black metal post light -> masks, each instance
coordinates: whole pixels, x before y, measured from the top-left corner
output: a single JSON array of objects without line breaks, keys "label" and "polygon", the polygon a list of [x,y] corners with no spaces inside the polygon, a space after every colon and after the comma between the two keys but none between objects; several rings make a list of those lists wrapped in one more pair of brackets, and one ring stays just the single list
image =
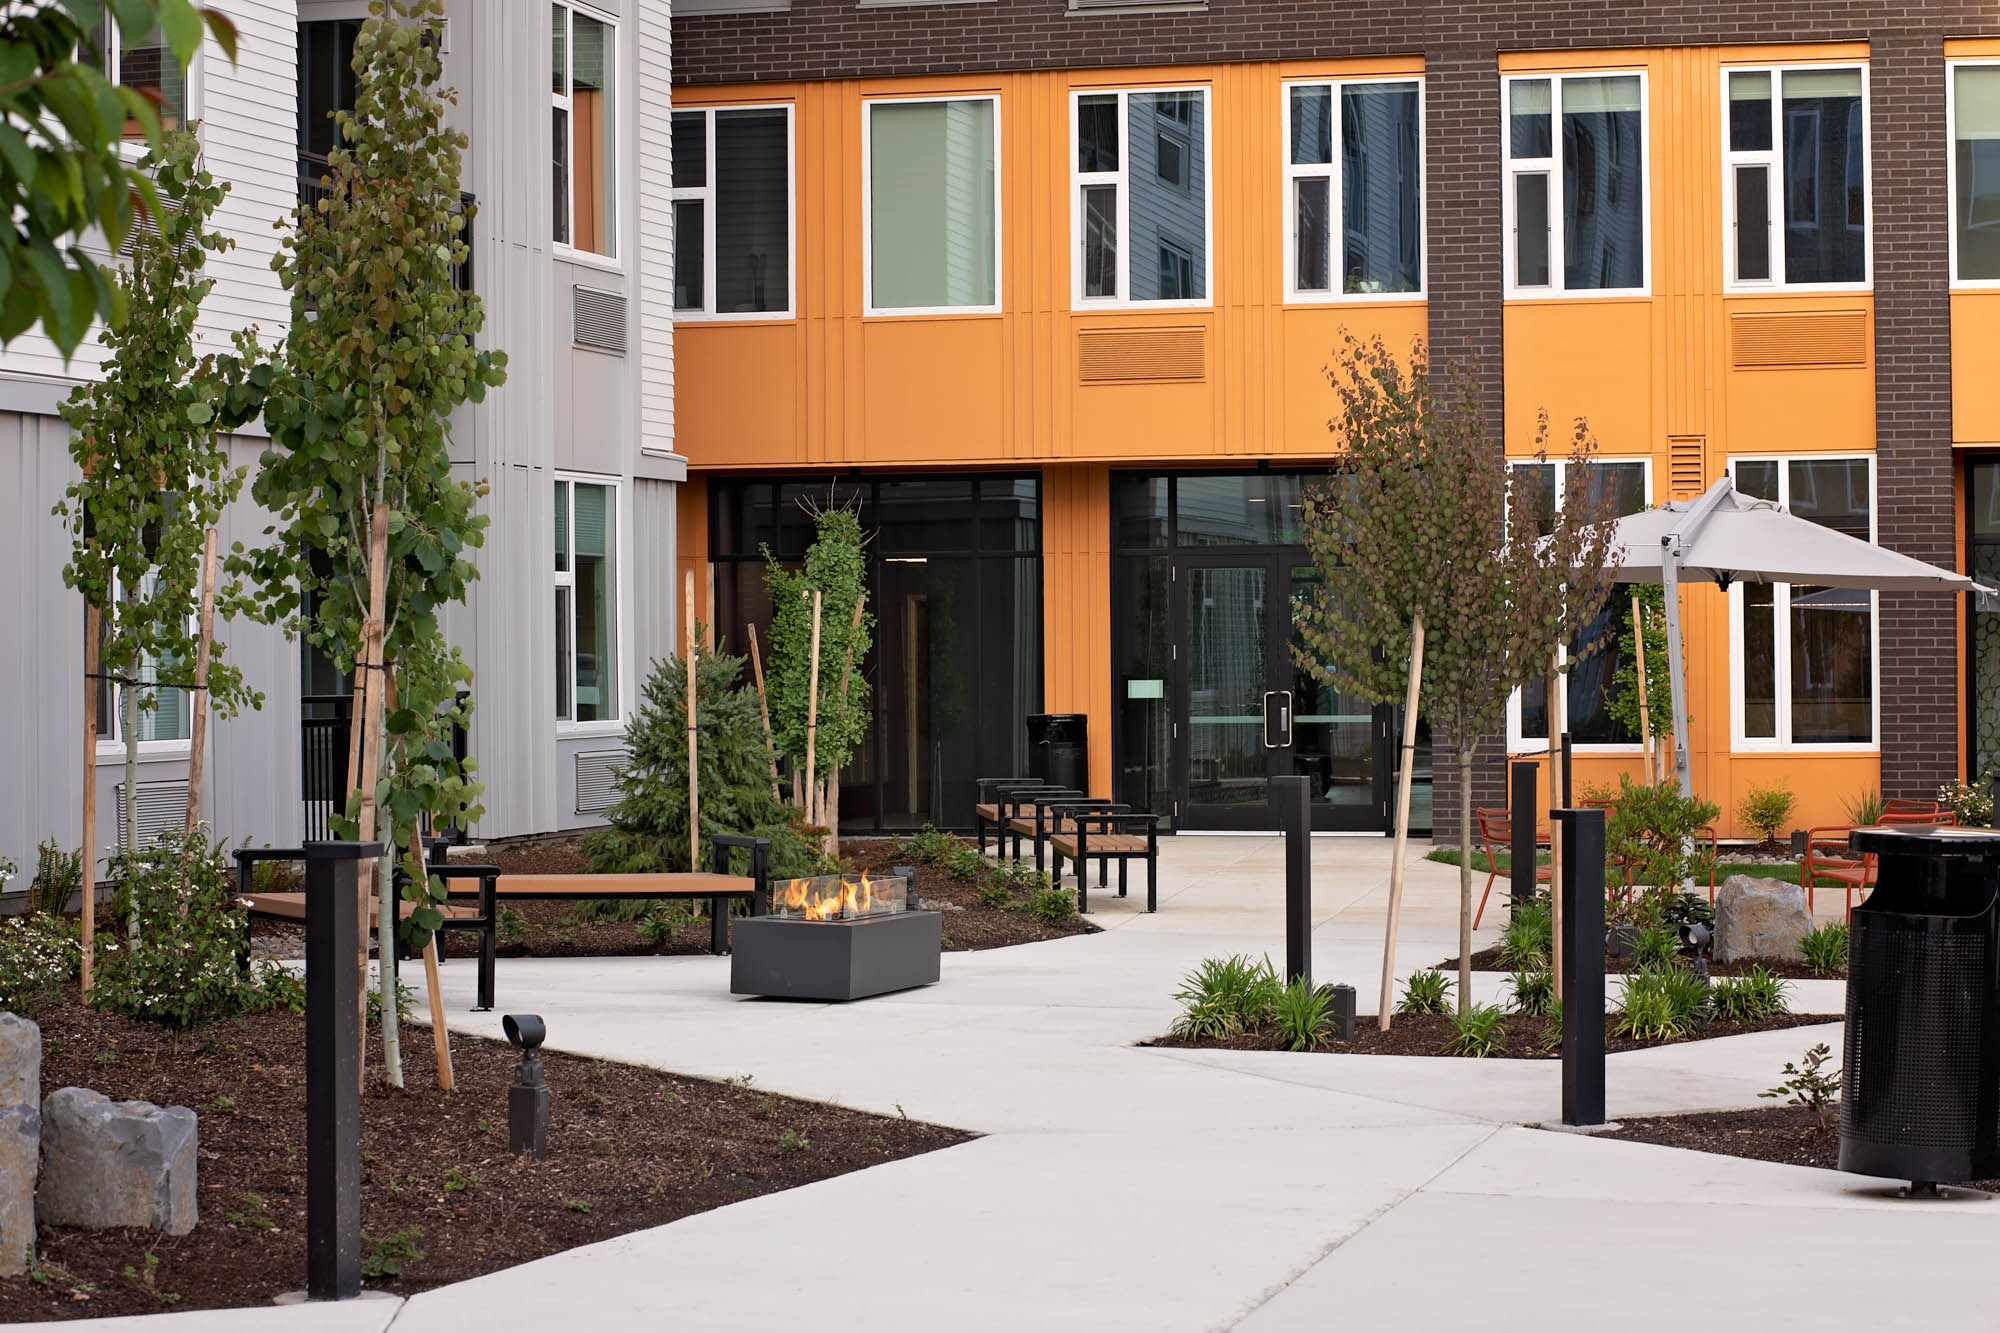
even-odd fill
[{"label": "black metal post light", "polygon": [[1539,773],[1539,765],[1533,761],[1516,761],[1511,764],[1509,809],[1511,838],[1510,892],[1514,905],[1524,906],[1532,902],[1536,894],[1537,875],[1536,854],[1536,813]]},{"label": "black metal post light", "polygon": [[508,1041],[523,1053],[508,1094],[509,1145],[512,1152],[539,1161],[547,1158],[548,1090],[536,1055],[546,1035],[545,1023],[538,1015],[504,1015],[503,1028]]},{"label": "black metal post light", "polygon": [[1606,1100],[1604,1035],[1605,981],[1603,958],[1605,891],[1605,811],[1571,808],[1551,812],[1562,831],[1564,853],[1560,885],[1564,966],[1562,1065],[1562,1124],[1573,1126],[1594,1126],[1604,1124]]},{"label": "black metal post light", "polygon": [[1271,798],[1284,839],[1286,927],[1286,981],[1304,980],[1310,985],[1311,965],[1311,881],[1310,778],[1289,774],[1271,779]]},{"label": "black metal post light", "polygon": [[360,1012],[358,866],[383,854],[380,842],[312,842],[305,845],[306,1057],[306,1220],[307,1298],[314,1301],[351,1299],[359,1294],[361,1277]]}]

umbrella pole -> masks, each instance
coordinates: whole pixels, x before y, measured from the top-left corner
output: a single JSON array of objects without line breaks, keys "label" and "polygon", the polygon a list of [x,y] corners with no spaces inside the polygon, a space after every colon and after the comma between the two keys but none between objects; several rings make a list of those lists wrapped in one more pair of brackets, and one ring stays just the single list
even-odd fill
[{"label": "umbrella pole", "polygon": [[1662,571],[1667,638],[1667,649],[1673,731],[1673,770],[1680,794],[1684,797],[1692,797],[1691,776],[1687,732],[1687,700],[1679,593],[1680,589],[1680,555],[1677,541],[1670,537],[1663,548]]}]

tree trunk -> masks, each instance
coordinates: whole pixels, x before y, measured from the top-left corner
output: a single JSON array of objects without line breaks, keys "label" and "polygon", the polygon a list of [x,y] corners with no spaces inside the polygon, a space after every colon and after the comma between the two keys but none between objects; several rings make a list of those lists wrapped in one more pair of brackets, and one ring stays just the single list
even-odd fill
[{"label": "tree trunk", "polygon": [[830,858],[838,858],[839,852],[838,819],[839,797],[839,765],[830,765],[822,790],[821,808],[826,818],[827,833],[824,846],[825,854]]},{"label": "tree trunk", "polygon": [[212,527],[205,533],[200,586],[197,650],[191,705],[191,744],[185,830],[191,838],[200,822],[209,697],[208,687],[213,635],[217,533]]},{"label": "tree trunk", "polygon": [[690,872],[698,873],[700,869],[699,788],[697,730],[698,664],[696,640],[695,581],[693,570],[688,570],[684,580],[686,636],[685,653],[688,779]]},{"label": "tree trunk", "polygon": [[[864,591],[858,595],[853,611],[838,692],[834,697],[844,716],[855,658],[859,629],[865,608],[866,595]],[[830,764],[822,807],[827,814],[827,836],[825,846],[826,856],[838,857],[838,807],[839,801],[838,764]],[[914,768],[910,780],[914,781]]]},{"label": "tree trunk", "polygon": [[[389,1085],[399,1090],[404,1087],[400,1048],[399,963],[397,942],[400,918],[394,883],[395,863],[399,850],[391,841],[380,859],[376,887],[376,950],[378,961],[378,992],[381,1017],[383,1073]],[[395,709],[397,692],[393,672],[386,666],[379,674],[385,687],[384,710]],[[413,827],[410,839],[421,860],[421,828]],[[379,738],[376,743],[386,749],[386,738]]]},{"label": "tree trunk", "polygon": [[[438,1086],[449,1092],[454,1086],[446,1020],[443,1008],[436,950],[436,937],[434,933],[426,942],[424,956],[429,1012],[436,1056]],[[428,875],[421,829],[413,826],[409,840],[409,851],[413,861],[413,884],[417,887],[412,901],[428,902]],[[400,1080],[400,1065],[396,1077]]]},{"label": "tree trunk", "polygon": [[1470,787],[1473,770],[1472,758],[1476,743],[1461,738],[1459,750],[1459,886],[1460,890],[1458,1008],[1461,1015],[1468,1011],[1471,974],[1473,904],[1472,893],[1472,803]]},{"label": "tree trunk", "polygon": [[[132,683],[123,683],[119,690],[124,741],[124,816],[120,842],[126,856],[131,857],[137,850],[137,786],[139,753],[138,720],[138,689]],[[128,904],[127,938],[135,945],[139,938],[139,925],[136,904]],[[133,590],[127,588],[124,599],[129,613],[136,600]],[[130,668],[136,677],[139,663],[134,662]]]},{"label": "tree trunk", "polygon": [[101,611],[86,602],[82,819],[81,864],[81,940],[80,983],[82,994],[87,998],[92,985],[95,924],[96,862],[96,767],[98,670]]},{"label": "tree trunk", "polygon": [[1409,811],[1415,740],[1424,648],[1424,630],[1422,616],[1413,619],[1412,642],[1398,778],[1389,898],[1378,1014],[1378,1029],[1389,1031],[1394,1004],[1395,956],[1404,879],[1404,863],[1408,841]]},{"label": "tree trunk", "polygon": [[[381,739],[386,673],[382,666],[385,619],[388,506],[378,500],[374,508],[370,528],[368,616],[365,625],[363,650],[357,667],[358,681],[366,703],[362,714],[353,724],[361,729],[358,773],[357,840],[374,841],[377,816],[376,791],[381,754]],[[359,864],[363,880],[358,900],[360,945],[356,962],[362,985],[358,989],[362,1005],[362,1064],[365,1069],[365,1011],[368,916],[373,864],[365,861]]]},{"label": "tree trunk", "polygon": [[755,625],[751,623],[747,627],[747,635],[749,643],[765,743],[772,795],[774,802],[781,800],[775,744],[770,723],[765,682]]},{"label": "tree trunk", "polygon": [[[1560,656],[1558,652],[1552,663],[1547,679],[1546,711],[1549,737],[1548,763],[1549,771],[1548,791],[1551,810],[1567,807],[1568,799],[1562,774],[1561,751],[1562,704],[1563,695],[1562,678],[1559,672]],[[1561,827],[1551,814],[1550,823],[1551,869],[1550,884],[1552,933],[1551,960],[1553,991],[1558,1002],[1562,999],[1563,979],[1561,882],[1563,853]]]},{"label": "tree trunk", "polygon": [[802,780],[805,793],[805,818],[807,824],[817,826],[816,810],[817,780],[815,753],[818,711],[818,693],[823,593],[815,589],[813,593],[813,616],[810,644],[808,713],[804,772]]}]

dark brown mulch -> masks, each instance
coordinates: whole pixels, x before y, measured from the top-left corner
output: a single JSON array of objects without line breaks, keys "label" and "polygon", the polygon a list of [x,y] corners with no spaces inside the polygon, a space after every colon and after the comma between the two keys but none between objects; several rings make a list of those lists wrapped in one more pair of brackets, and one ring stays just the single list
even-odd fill
[{"label": "dark brown mulch", "polygon": [[[1750,958],[1721,963],[1710,960],[1709,971],[1712,976],[1741,976],[1760,966],[1779,978],[1799,980],[1845,980],[1845,968],[1830,974],[1815,973],[1799,961],[1764,958]],[[1502,959],[1502,946],[1495,945],[1473,953],[1472,970],[1508,972],[1514,969]],[[1636,966],[1634,958],[1615,956],[1607,952],[1603,958],[1607,975],[1630,971]],[[1455,956],[1435,964],[1438,969],[1449,973],[1458,970],[1459,960]]]},{"label": "dark brown mulch", "polygon": [[[915,864],[919,900],[926,906],[942,908],[944,945],[946,951],[974,951],[1097,932],[1098,928],[1079,916],[1051,923],[1017,908],[984,906],[980,901],[978,885],[927,865]],[[895,855],[893,839],[848,839],[841,842],[842,860],[857,870],[886,873],[898,864],[912,864],[908,859]],[[1116,895],[1115,886],[1103,892]]]},{"label": "dark brown mulch", "polygon": [[[363,1099],[363,1230],[366,1237],[408,1239],[421,1253],[394,1279],[370,1279],[364,1284],[404,1295],[786,1188],[965,1141],[959,1130],[766,1094],[751,1081],[718,1083],[552,1052],[541,1060],[550,1088],[549,1161],[524,1163],[506,1151],[506,1090],[516,1059],[505,1044],[453,1037],[457,1092],[437,1091],[428,1030],[411,1026],[404,1037],[410,1091],[373,1086]],[[194,1107],[200,1115],[199,1224],[178,1239],[139,1230],[41,1229],[35,1274],[0,1281],[0,1323],[262,1304],[304,1283],[304,1045],[302,1016],[272,1013],[180,1034],[83,1008],[70,1000],[37,1013],[44,1035],[43,1091],[83,1084],[112,1096]],[[370,1070],[380,1070],[371,1039]]]},{"label": "dark brown mulch", "polygon": [[[1353,1042],[1332,1041],[1319,1050],[1327,1054],[1439,1056],[1455,1030],[1450,1015],[1395,1015],[1389,1032],[1379,1032],[1374,1016],[1358,1018]],[[1607,1054],[1690,1041],[1839,1021],[1839,1015],[1786,1014],[1759,1022],[1712,1021],[1692,1036],[1671,1041],[1638,1041],[1615,1033],[1616,1015],[1605,1016],[1605,1042]],[[1547,1045],[1555,1026],[1553,1019],[1510,1014],[1502,1019],[1503,1038],[1501,1052],[1502,1058],[1559,1059],[1559,1048]],[[1192,1040],[1169,1036],[1146,1044],[1164,1047],[1246,1050],[1281,1050],[1273,1032],[1264,1031],[1221,1040]]]},{"label": "dark brown mulch", "polygon": [[[1836,1124],[1822,1123],[1816,1113],[1803,1106],[1781,1105],[1750,1110],[1627,1119],[1618,1128],[1597,1137],[1657,1144],[1771,1162],[1837,1169],[1839,1135]],[[2000,1180],[1956,1182],[1976,1189],[2000,1192]]]}]

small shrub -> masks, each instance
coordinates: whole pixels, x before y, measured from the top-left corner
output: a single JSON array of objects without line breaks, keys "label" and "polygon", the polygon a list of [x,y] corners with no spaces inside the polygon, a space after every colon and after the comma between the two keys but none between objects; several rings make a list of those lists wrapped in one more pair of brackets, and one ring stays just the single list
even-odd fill
[{"label": "small shrub", "polygon": [[1175,1035],[1195,1039],[1223,1039],[1262,1026],[1270,1017],[1282,988],[1268,959],[1253,963],[1246,954],[1205,959],[1174,996],[1184,1007],[1173,1028]]},{"label": "small shrub", "polygon": [[576,902],[568,912],[569,921],[578,925],[605,923],[634,923],[643,919],[656,904],[643,899],[588,899]]},{"label": "small shrub", "polygon": [[811,1139],[801,1132],[791,1129],[787,1129],[782,1132],[779,1142],[780,1149],[791,1151],[805,1151],[811,1147]]},{"label": "small shrub", "polygon": [[657,949],[669,946],[678,932],[693,920],[693,914],[679,904],[656,904],[651,904],[652,909],[639,919],[634,928],[640,940]]},{"label": "small shrub", "polygon": [[[399,1021],[408,1019],[413,1011],[415,997],[414,990],[399,978],[395,979],[397,1014]],[[366,1004],[366,1022],[372,1026],[380,1026],[382,1012],[379,985],[371,985],[367,993]]]},{"label": "small shrub", "polygon": [[1276,996],[1272,1012],[1279,1043],[1291,1051],[1307,1051],[1324,1045],[1327,1039],[1331,1013],[1331,995],[1301,976],[1286,985]]},{"label": "small shrub", "polygon": [[1864,789],[1844,802],[1849,821],[1852,825],[1869,826],[1878,824],[1884,811],[1884,799],[1878,789]]},{"label": "small shrub", "polygon": [[1632,864],[1635,883],[1656,886],[1677,892],[1680,885],[1694,875],[1705,854],[1706,842],[1697,838],[1698,831],[1718,818],[1719,807],[1698,797],[1683,796],[1672,778],[1656,784],[1633,783],[1628,775],[1620,775],[1620,789],[1614,798],[1618,804],[1606,827],[1607,850],[1614,858]]},{"label": "small shrub", "polygon": [[1622,984],[1616,1033],[1641,1041],[1669,1041],[1687,1038],[1707,1019],[1708,987],[1701,977],[1680,967],[1662,969],[1641,969],[1626,976]]},{"label": "small shrub", "polygon": [[594,1206],[590,1201],[580,1198],[567,1198],[563,1201],[566,1209],[581,1214],[587,1214],[592,1211]]},{"label": "small shrub", "polygon": [[248,1229],[262,1231],[275,1231],[279,1225],[267,1214],[264,1197],[255,1193],[246,1193],[243,1197],[244,1209],[227,1213],[228,1220],[234,1225]]},{"label": "small shrub", "polygon": [[1736,814],[1739,824],[1757,830],[1766,841],[1775,841],[1789,825],[1796,802],[1795,794],[1785,787],[1754,784],[1738,805]]},{"label": "small shrub", "polygon": [[1563,1038],[1562,1002],[1558,999],[1552,1002],[1551,1012],[1537,1037],[1535,1047],[1536,1053],[1546,1055],[1560,1050]]},{"label": "small shrub", "polygon": [[1516,969],[1510,976],[1509,981],[1513,997],[1513,1008],[1516,1013],[1533,1016],[1546,1016],[1554,1012],[1557,1006],[1553,973],[1547,970]]},{"label": "small shrub", "polygon": [[1638,932],[1634,945],[1634,962],[1639,969],[1662,969],[1678,966],[1679,948],[1677,932],[1661,926],[1643,928]]},{"label": "small shrub", "polygon": [[1033,892],[1026,902],[1025,909],[1032,917],[1051,923],[1061,923],[1075,918],[1078,914],[1074,895],[1067,891],[1048,882]]},{"label": "small shrub", "polygon": [[362,1259],[361,1271],[364,1278],[394,1278],[400,1276],[405,1265],[422,1260],[426,1256],[416,1243],[422,1232],[420,1228],[412,1227],[375,1237],[364,1234],[362,1239],[366,1252]]},{"label": "small shrub", "polygon": [[1759,965],[1743,976],[1716,979],[1710,987],[1709,1002],[1714,1017],[1726,1021],[1759,1022],[1788,1012],[1787,994],[1790,984]]},{"label": "small shrub", "polygon": [[1454,982],[1439,970],[1434,968],[1413,973],[1405,980],[1403,996],[1397,1007],[1397,1013],[1414,1014],[1442,1014],[1449,1011]]},{"label": "small shrub", "polygon": [[480,1182],[474,1173],[462,1167],[453,1166],[446,1169],[442,1179],[443,1188],[448,1192],[468,1192],[477,1188]]},{"label": "small shrub", "polygon": [[1806,966],[1816,975],[1829,976],[1845,972],[1848,963],[1849,929],[1845,922],[1829,922],[1815,927],[1800,938],[1799,946]]},{"label": "small shrub", "polygon": [[1511,968],[1546,969],[1552,955],[1553,927],[1552,906],[1547,898],[1538,897],[1532,901],[1513,908],[1503,934],[1501,944],[1501,960]]},{"label": "small shrub", "polygon": [[1949,782],[1941,786],[1938,793],[1939,802],[1956,817],[1957,824],[1962,827],[1991,827],[1994,811],[1989,774],[1976,783]]},{"label": "small shrub", "polygon": [[38,914],[15,916],[0,924],[0,1009],[25,1015],[58,996],[62,985],[78,976],[81,952],[76,925],[64,919]]},{"label": "small shrub", "polygon": [[[82,853],[66,851],[52,838],[39,845],[36,874],[31,886],[30,903],[33,910],[49,915],[59,915],[65,911],[71,898],[80,891],[82,879]],[[0,857],[0,886],[10,877],[16,868],[10,859]]]},{"label": "small shrub", "polygon": [[1483,1058],[1497,1055],[1504,1047],[1504,1015],[1496,1005],[1474,1005],[1453,1015],[1453,1032],[1442,1048],[1442,1054]]},{"label": "small shrub", "polygon": [[1824,1066],[1830,1055],[1830,1047],[1823,1042],[1807,1050],[1799,1063],[1787,1062],[1783,1068],[1784,1079],[1778,1086],[1758,1095],[1768,1098],[1787,1098],[1786,1104],[1805,1107],[1813,1111],[1822,1127],[1830,1124],[1837,1110],[1842,1078],[1842,1070],[1825,1071]]},{"label": "small shrub", "polygon": [[982,882],[978,891],[980,905],[990,908],[999,909],[1008,907],[1014,900],[1013,890],[1009,880],[999,876],[992,876]]},{"label": "small shrub", "polygon": [[529,928],[526,918],[510,905],[500,904],[497,915],[497,942],[501,947],[516,948],[525,948],[528,942]]}]

